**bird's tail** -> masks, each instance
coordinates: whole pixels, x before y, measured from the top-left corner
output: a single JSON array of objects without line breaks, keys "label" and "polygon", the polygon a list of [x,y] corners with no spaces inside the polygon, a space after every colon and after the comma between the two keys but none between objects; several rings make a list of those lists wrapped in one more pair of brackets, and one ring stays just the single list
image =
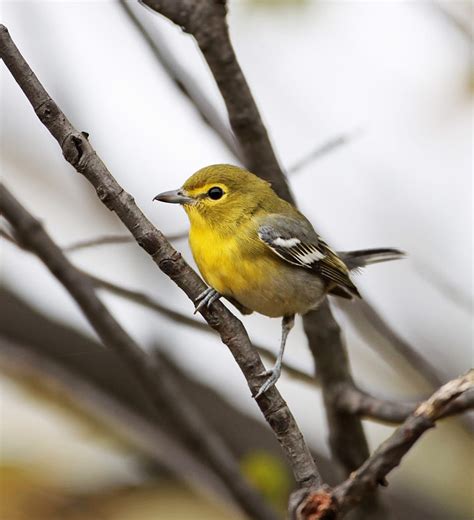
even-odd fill
[{"label": "bird's tail", "polygon": [[361,268],[373,264],[388,261],[400,259],[404,257],[406,253],[394,248],[373,248],[375,249],[355,250],[357,251],[339,252],[338,254],[350,270]]}]

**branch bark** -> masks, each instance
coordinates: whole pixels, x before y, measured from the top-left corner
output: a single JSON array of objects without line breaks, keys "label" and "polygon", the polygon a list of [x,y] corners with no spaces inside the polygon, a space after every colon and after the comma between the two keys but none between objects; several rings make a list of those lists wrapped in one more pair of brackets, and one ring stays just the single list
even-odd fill
[{"label": "branch bark", "polygon": [[[6,28],[0,25],[0,53],[6,65],[32,105],[39,118],[58,142],[67,161],[92,184],[103,204],[116,214],[133,235],[138,243],[152,258],[159,268],[175,282],[193,302],[205,288],[205,284],[139,209],[131,195],[124,191],[110,173],[85,136],[74,128],[45,90],[14,44]],[[292,414],[276,388],[272,389],[257,400],[258,405],[281,445],[290,463],[297,483],[301,486],[320,485],[321,479],[315,463]],[[211,327],[215,329],[229,349],[246,378],[250,390],[254,396],[263,381],[264,366],[258,354],[252,347],[246,331],[241,322],[220,303],[216,302],[211,309],[204,308],[201,313]]]},{"label": "branch bark", "polygon": [[387,485],[386,478],[389,472],[399,465],[402,459],[423,433],[434,427],[437,420],[445,415],[449,406],[456,398],[463,397],[468,392],[472,394],[474,387],[474,370],[471,369],[466,375],[457,378],[447,383],[440,388],[427,400],[419,405],[416,409],[406,420],[368,459],[341,484],[333,489],[324,487],[314,492],[302,491],[293,495],[291,507],[293,518],[300,520],[335,520],[341,518],[367,495],[375,490],[378,485]]}]

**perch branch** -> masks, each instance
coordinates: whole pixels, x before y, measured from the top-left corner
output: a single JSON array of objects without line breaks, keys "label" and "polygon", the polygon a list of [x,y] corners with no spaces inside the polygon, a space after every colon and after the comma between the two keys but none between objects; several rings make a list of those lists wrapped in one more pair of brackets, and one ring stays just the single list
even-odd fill
[{"label": "perch branch", "polygon": [[52,240],[40,224],[13,196],[4,186],[0,183],[0,209],[15,230],[15,234],[20,243],[38,256],[74,299],[104,344],[116,352],[135,373],[150,397],[158,413],[163,406],[167,407],[175,421],[196,444],[211,464],[212,468],[220,477],[241,507],[253,518],[266,519],[275,519],[275,515],[263,501],[256,491],[243,479],[238,463],[219,436],[210,429],[194,407],[180,396],[180,389],[152,357],[147,355],[119,324],[96,295],[91,280],[72,265],[61,250]]},{"label": "perch branch", "polygon": [[[48,94],[18,50],[5,27],[0,25],[0,53],[6,65],[32,105],[39,118],[58,142],[67,161],[92,184],[101,200],[110,210],[114,211],[139,244],[152,258],[159,268],[175,282],[193,302],[205,288],[205,284],[140,210],[131,196],[116,181],[83,134],[75,129]],[[276,388],[272,388],[257,400],[258,405],[281,445],[290,463],[297,483],[301,486],[320,485],[321,479],[315,463],[292,414]],[[203,308],[201,313],[211,327],[217,330],[222,340],[228,347],[246,378],[250,390],[254,396],[263,382],[265,369],[258,354],[253,348],[243,325],[222,303],[216,302],[211,309]]]}]

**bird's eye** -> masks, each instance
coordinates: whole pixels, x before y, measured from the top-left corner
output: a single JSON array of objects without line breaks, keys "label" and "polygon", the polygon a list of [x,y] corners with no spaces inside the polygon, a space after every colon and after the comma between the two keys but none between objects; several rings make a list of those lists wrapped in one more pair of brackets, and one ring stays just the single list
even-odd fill
[{"label": "bird's eye", "polygon": [[224,194],[223,190],[219,187],[213,187],[208,190],[208,195],[212,200],[216,200],[220,199],[223,195]]}]

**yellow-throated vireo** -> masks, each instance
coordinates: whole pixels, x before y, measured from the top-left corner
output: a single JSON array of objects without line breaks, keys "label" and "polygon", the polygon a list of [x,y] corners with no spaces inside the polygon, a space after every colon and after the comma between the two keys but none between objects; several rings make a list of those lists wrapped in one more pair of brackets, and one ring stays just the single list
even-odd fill
[{"label": "yellow-throated vireo", "polygon": [[295,314],[303,314],[317,307],[328,293],[349,299],[361,296],[350,278],[351,271],[369,264],[400,258],[404,253],[394,248],[382,248],[335,253],[317,233],[309,221],[292,205],[279,197],[268,182],[237,166],[219,164],[203,168],[191,176],[180,189],[159,194],[153,200],[182,204],[190,220],[189,241],[195,261],[209,288],[198,297],[196,312],[204,306],[209,306],[222,296],[229,300],[245,315],[254,311],[270,317],[283,317],[281,342],[276,364],[264,374],[268,376],[255,397],[257,398],[275,384],[281,374],[281,365],[287,336],[293,326]]}]

